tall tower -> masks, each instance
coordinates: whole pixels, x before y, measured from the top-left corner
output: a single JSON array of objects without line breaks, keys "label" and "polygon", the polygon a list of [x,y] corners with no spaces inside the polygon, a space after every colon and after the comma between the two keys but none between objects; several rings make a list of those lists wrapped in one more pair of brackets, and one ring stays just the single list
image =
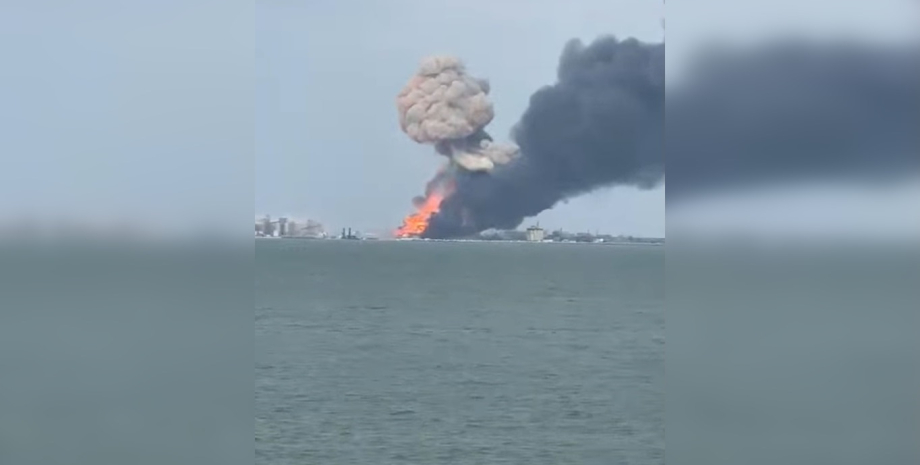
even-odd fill
[{"label": "tall tower", "polygon": [[263,219],[263,230],[262,230],[264,235],[269,237],[273,235],[273,230],[272,223],[270,215],[266,215]]},{"label": "tall tower", "polygon": [[278,219],[278,235],[281,236],[285,236],[289,235],[289,233],[287,229],[287,224],[288,220],[286,217],[282,217]]}]

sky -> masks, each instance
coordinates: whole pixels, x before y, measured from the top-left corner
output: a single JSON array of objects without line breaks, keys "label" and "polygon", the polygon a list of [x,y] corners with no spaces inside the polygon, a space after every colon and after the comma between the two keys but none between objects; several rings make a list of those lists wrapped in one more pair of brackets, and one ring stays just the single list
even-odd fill
[{"label": "sky", "polygon": [[[410,199],[418,194],[441,160],[429,147],[416,145],[400,132],[393,103],[397,92],[411,75],[422,56],[438,53],[456,54],[466,61],[471,72],[491,80],[496,117],[488,129],[497,139],[505,139],[536,88],[553,82],[560,49],[572,37],[586,41],[607,34],[658,42],[663,38],[659,20],[666,9],[660,2],[647,0],[510,1],[470,0],[313,1],[265,0],[256,5],[256,212],[315,218],[334,227],[348,226],[378,231],[393,227],[411,208]],[[854,2],[775,0],[671,2],[667,10],[670,45],[667,56],[667,82],[678,82],[681,70],[709,40],[746,44],[794,35],[823,38],[855,35],[870,40],[899,40],[914,33],[917,9],[909,0]],[[573,198],[524,224],[538,223],[545,228],[652,236],[665,236],[665,186],[647,192],[623,186]],[[854,191],[819,185],[813,189],[759,193],[758,201],[733,207],[724,199],[704,199],[681,211],[669,212],[673,226],[703,222],[723,228],[753,224],[755,218],[789,227],[810,216],[807,211],[844,212],[836,217],[824,216],[819,222],[845,221],[859,215],[821,202],[853,204]],[[917,190],[903,189],[885,204],[915,202]],[[809,199],[799,211],[786,207],[791,193]],[[895,209],[892,228],[914,227],[894,220],[908,216]]]},{"label": "sky", "polygon": [[[894,185],[856,186],[837,183],[813,183],[724,192],[719,195],[701,197],[678,208],[669,208],[667,215],[667,231],[673,236],[688,232],[710,235],[739,233],[748,236],[809,238],[852,237],[888,239],[916,238],[920,233],[920,211],[915,207],[920,201],[920,181],[915,179]],[[920,33],[916,25],[920,17],[920,4],[911,0],[883,0],[842,2],[830,0],[785,0],[763,1],[695,0],[691,2],[672,1],[668,6],[667,85],[679,83],[681,71],[693,58],[695,52],[711,41],[738,46],[745,46],[793,36],[824,40],[851,38],[874,43],[917,43]]]},{"label": "sky", "polygon": [[[535,90],[554,81],[558,57],[565,42],[574,37],[588,41],[605,34],[659,41],[662,4],[649,0],[257,0],[161,0],[154,2],[38,0],[6,3],[0,8],[0,128],[0,221],[28,212],[44,217],[75,216],[153,217],[160,223],[192,223],[219,231],[222,223],[247,226],[250,212],[318,219],[334,231],[343,226],[376,232],[396,227],[441,160],[429,147],[414,144],[399,130],[394,99],[424,55],[448,52],[463,57],[472,73],[490,79],[496,117],[488,129],[498,139],[505,139]],[[917,39],[918,6],[914,0],[835,1],[827,0],[673,0],[668,7],[667,81],[675,83],[696,50],[712,38],[741,43],[804,33],[822,37],[845,33],[875,40]],[[660,237],[683,217],[712,224],[798,221],[820,207],[791,205],[788,193],[762,194],[756,204],[700,200],[686,215],[669,211],[665,222],[665,187],[650,191],[622,188],[604,190],[571,200],[535,218],[544,227]],[[904,225],[905,210],[916,203],[918,189],[889,189],[884,209],[870,208],[880,229],[920,228],[920,220]],[[851,195],[818,187],[813,199],[835,203],[840,223],[859,221]],[[879,210],[891,211],[892,217],[878,217]]]},{"label": "sky", "polygon": [[40,222],[61,220],[88,223],[128,220],[166,229],[206,228],[216,234],[244,223],[248,238],[253,190],[253,4],[213,0],[160,0],[153,2],[38,0],[26,2],[4,2],[0,9],[0,132],[0,224],[23,216]]},{"label": "sky", "polygon": [[[648,0],[525,1],[453,0],[429,1],[407,0],[336,0],[290,1],[277,0],[258,2],[256,28],[256,213],[287,214],[319,220],[329,229],[349,226],[362,230],[390,230],[412,209],[411,199],[420,193],[443,159],[430,147],[416,144],[400,131],[394,99],[425,55],[447,53],[462,57],[473,75],[489,78],[496,116],[487,129],[498,140],[507,140],[511,129],[525,109],[532,92],[554,82],[558,59],[565,43],[575,37],[587,41],[609,33],[660,42],[662,5]],[[545,228],[659,236],[664,234],[664,189],[642,192],[634,189],[618,188],[574,199],[532,220]]]}]

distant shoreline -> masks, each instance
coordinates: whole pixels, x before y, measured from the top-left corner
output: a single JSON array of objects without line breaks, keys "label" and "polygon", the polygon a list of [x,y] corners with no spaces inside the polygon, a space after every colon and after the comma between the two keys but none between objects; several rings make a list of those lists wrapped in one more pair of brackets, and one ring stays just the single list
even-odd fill
[{"label": "distant shoreline", "polygon": [[664,246],[665,242],[621,241],[605,241],[601,242],[585,241],[540,241],[514,240],[472,239],[434,239],[412,238],[377,238],[355,239],[327,238],[299,237],[255,237],[256,240],[279,240],[281,239],[290,240],[329,241],[336,242],[444,242],[467,243],[503,243],[526,244],[564,244],[571,245],[628,246]]}]

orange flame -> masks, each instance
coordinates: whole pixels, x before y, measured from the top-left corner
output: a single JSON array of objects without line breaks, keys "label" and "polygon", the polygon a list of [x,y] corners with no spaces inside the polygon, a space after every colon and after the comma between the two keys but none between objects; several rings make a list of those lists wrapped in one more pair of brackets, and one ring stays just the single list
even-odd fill
[{"label": "orange flame", "polygon": [[399,238],[418,237],[427,229],[430,218],[439,211],[440,204],[445,197],[439,193],[434,193],[424,200],[424,202],[415,213],[409,215],[404,219],[401,227],[396,230],[395,235]]},{"label": "orange flame", "polygon": [[402,224],[394,233],[397,238],[409,238],[421,236],[427,228],[431,217],[440,211],[440,206],[442,202],[452,191],[452,183],[447,182],[444,185],[435,187],[418,207],[416,212],[405,217]]}]

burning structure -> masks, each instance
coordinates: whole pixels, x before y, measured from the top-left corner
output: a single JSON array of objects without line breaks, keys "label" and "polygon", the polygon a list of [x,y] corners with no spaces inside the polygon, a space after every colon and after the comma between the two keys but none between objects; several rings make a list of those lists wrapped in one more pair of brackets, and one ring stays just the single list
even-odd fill
[{"label": "burning structure", "polygon": [[668,204],[704,192],[764,182],[809,181],[817,179],[878,180],[880,175],[916,174],[920,169],[920,158],[916,149],[916,125],[920,118],[920,56],[913,47],[819,44],[791,41],[741,51],[709,54],[670,88],[665,100],[665,45],[604,36],[587,46],[576,40],[566,45],[560,58],[556,83],[537,90],[511,135],[516,145],[494,143],[484,128],[494,116],[487,82],[468,75],[459,59],[447,57],[427,58],[396,100],[402,128],[414,141],[431,144],[448,160],[429,183],[423,197],[415,199],[416,213],[407,217],[397,236],[441,238],[467,236],[489,229],[511,229],[565,199],[602,187],[618,185],[649,189],[664,183],[666,159],[670,184],[666,197]]},{"label": "burning structure", "polygon": [[429,183],[423,198],[415,200],[416,212],[406,218],[395,235],[439,238],[471,235],[487,229],[508,229],[516,227],[525,219],[551,207],[559,201],[606,184],[621,183],[653,188],[663,178],[664,78],[664,45],[605,37],[588,46],[574,40],[565,47],[560,63],[557,84],[540,89],[531,98],[530,105],[511,135],[517,144],[498,144],[484,129],[494,116],[488,82],[468,75],[463,64],[454,57],[433,57],[423,60],[419,69],[397,98],[400,126],[416,142],[433,144],[437,152],[449,158],[444,166]]},{"label": "burning structure", "polygon": [[467,74],[464,64],[457,58],[449,56],[433,56],[423,60],[418,70],[397,97],[400,127],[415,142],[433,144],[437,152],[447,157],[447,161],[428,184],[424,196],[412,199],[417,211],[405,218],[402,225],[396,232],[396,237],[418,237],[425,234],[433,216],[439,213],[442,202],[455,192],[457,176],[461,170],[469,173],[490,172],[498,165],[507,164],[519,154],[517,146],[496,144],[484,129],[494,117],[493,105],[488,98],[490,87],[487,81]]}]

